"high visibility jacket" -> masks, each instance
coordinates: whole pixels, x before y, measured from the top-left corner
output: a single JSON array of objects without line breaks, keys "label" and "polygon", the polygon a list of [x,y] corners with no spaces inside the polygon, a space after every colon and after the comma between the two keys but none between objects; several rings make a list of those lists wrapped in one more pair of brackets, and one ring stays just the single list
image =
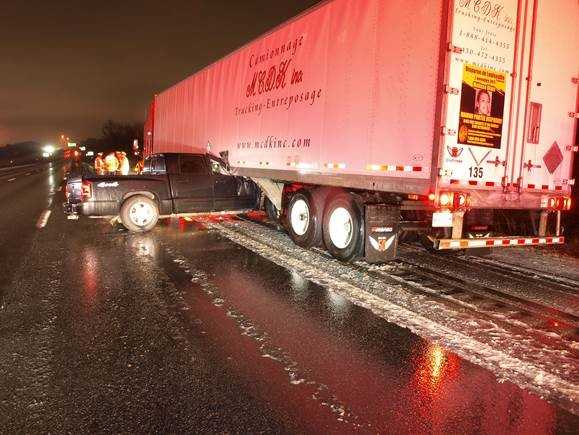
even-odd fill
[{"label": "high visibility jacket", "polygon": [[119,167],[119,163],[117,158],[114,153],[110,153],[112,154],[108,154],[105,158],[105,162],[106,172],[110,173],[114,173],[118,171]]},{"label": "high visibility jacket", "polygon": [[101,156],[97,156],[95,159],[94,164],[95,170],[98,175],[103,175],[105,171],[105,163],[102,157]]},{"label": "high visibility jacket", "polygon": [[123,155],[122,155],[118,157],[118,160],[119,164],[118,171],[123,175],[128,175],[130,170],[130,166],[129,161],[127,157]]}]

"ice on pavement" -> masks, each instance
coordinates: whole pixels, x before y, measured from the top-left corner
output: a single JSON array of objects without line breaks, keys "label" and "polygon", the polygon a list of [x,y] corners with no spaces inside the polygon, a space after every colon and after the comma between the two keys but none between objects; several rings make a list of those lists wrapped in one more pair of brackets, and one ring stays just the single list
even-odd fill
[{"label": "ice on pavement", "polygon": [[319,285],[324,286],[390,322],[407,328],[419,336],[441,344],[465,359],[488,369],[500,379],[508,380],[554,402],[575,414],[579,413],[579,387],[577,383],[579,368],[571,347],[564,343],[558,348],[550,348],[537,338],[535,334],[515,333],[483,317],[475,319],[466,312],[448,307],[425,295],[409,292],[401,285],[391,285],[364,272],[350,267],[311,250],[304,250],[290,243],[285,235],[250,222],[209,224],[215,230],[234,242],[281,266],[291,270]]}]

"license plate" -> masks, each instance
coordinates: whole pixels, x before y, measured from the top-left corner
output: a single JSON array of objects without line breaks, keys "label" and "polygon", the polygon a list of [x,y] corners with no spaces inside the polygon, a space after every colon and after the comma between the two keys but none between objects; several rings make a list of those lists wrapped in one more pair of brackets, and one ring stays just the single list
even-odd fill
[{"label": "license plate", "polygon": [[452,221],[453,221],[452,217],[452,213],[448,212],[435,212],[433,214],[432,227],[437,228],[446,228],[451,227],[453,226]]}]

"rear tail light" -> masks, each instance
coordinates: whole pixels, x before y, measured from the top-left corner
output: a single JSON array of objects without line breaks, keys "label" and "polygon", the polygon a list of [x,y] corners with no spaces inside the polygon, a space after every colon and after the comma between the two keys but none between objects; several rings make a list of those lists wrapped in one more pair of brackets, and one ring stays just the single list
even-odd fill
[{"label": "rear tail light", "polygon": [[464,193],[460,192],[441,192],[438,197],[438,207],[443,208],[457,210],[465,209],[469,208],[470,204],[470,198],[469,194]]},{"label": "rear tail light", "polygon": [[547,202],[547,208],[551,210],[570,210],[571,208],[572,203],[572,199],[569,197],[550,197]]},{"label": "rear tail light", "polygon": [[88,181],[83,181],[81,187],[81,197],[82,201],[86,201],[92,197],[92,183]]}]

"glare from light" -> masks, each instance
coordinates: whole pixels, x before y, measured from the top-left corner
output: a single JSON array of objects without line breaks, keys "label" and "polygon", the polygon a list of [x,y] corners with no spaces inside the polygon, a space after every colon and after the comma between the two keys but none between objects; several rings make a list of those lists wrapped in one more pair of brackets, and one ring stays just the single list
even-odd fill
[{"label": "glare from light", "polygon": [[53,154],[55,151],[55,147],[52,145],[47,145],[43,147],[43,149],[44,153]]}]

